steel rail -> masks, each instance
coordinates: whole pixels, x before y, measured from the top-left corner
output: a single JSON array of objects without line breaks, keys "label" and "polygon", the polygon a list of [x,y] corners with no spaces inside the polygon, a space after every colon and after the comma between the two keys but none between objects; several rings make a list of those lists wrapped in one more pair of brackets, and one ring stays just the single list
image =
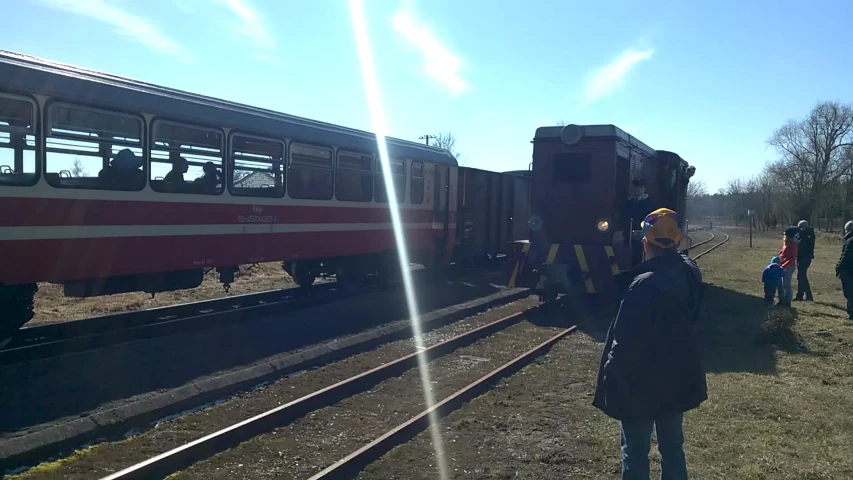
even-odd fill
[{"label": "steel rail", "polygon": [[[328,301],[329,297],[346,296],[344,292],[334,288],[334,284],[330,284],[320,292],[310,295],[288,295],[278,300],[263,302],[245,307],[232,307],[209,313],[193,314],[188,316],[174,315],[164,317],[145,310],[123,315],[133,315],[128,320],[118,315],[117,324],[101,330],[98,327],[108,322],[108,317],[98,317],[91,323],[86,320],[75,321],[66,323],[82,322],[78,325],[53,324],[40,327],[31,327],[24,330],[57,326],[56,330],[45,330],[48,334],[38,337],[29,334],[30,340],[21,344],[15,342],[0,351],[0,365],[9,365],[53,357],[63,354],[80,352],[142,340],[181,333],[200,330],[242,321],[248,318],[258,317],[280,311],[285,307],[292,311],[318,304],[323,300]],[[65,332],[69,336],[62,336],[61,332]]]},{"label": "steel rail", "polygon": [[730,237],[730,236],[724,233],[725,237],[726,238],[719,242],[703,252],[692,257],[693,260],[697,260],[703,256],[709,253],[719,247],[725,244],[729,241]]},{"label": "steel rail", "polygon": [[[361,288],[349,291],[335,282],[316,284],[309,289],[291,288],[275,291],[269,291],[116,314],[79,320],[22,328],[15,340],[0,351],[0,366],[33,361],[69,353],[74,353],[159,337],[202,330],[281,312],[285,308],[290,312],[348,298],[354,295],[380,290],[388,286],[378,282],[369,282]],[[442,271],[441,278],[470,273],[472,269],[458,265],[447,272]],[[429,276],[432,272],[424,270],[415,270],[419,276]]]},{"label": "steel rail", "polygon": [[534,307],[525,311],[513,314],[403,357],[324,388],[198,439],[107,476],[102,480],[161,478],[237,445],[254,437],[286,425],[307,414],[368,390],[383,381],[398,375],[416,366],[422,357],[427,361],[437,358],[519,322],[524,318],[539,311],[540,307]]},{"label": "steel rail", "polygon": [[308,480],[352,479],[366,466],[397,446],[409,441],[436,421],[446,416],[466,403],[489,390],[501,379],[514,374],[537,357],[542,355],[561,339],[576,330],[575,326],[562,331],[544,342],[470,384],[391,430],[339,461],[313,476]]}]

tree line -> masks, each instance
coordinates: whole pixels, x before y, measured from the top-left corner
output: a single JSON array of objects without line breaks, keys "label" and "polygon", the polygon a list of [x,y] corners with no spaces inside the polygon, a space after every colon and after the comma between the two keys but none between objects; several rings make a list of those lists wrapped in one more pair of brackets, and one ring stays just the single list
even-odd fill
[{"label": "tree line", "polygon": [[766,142],[778,152],[778,159],[765,165],[760,173],[751,177],[730,179],[724,188],[711,195],[700,181],[688,189],[688,212],[691,219],[725,218],[743,225],[747,220],[747,212],[751,212],[754,224],[759,230],[791,225],[802,219],[808,220],[813,225],[829,231],[840,228],[846,220],[853,219],[853,105],[834,101],[823,101],[814,106],[805,117],[790,120],[776,130]]}]

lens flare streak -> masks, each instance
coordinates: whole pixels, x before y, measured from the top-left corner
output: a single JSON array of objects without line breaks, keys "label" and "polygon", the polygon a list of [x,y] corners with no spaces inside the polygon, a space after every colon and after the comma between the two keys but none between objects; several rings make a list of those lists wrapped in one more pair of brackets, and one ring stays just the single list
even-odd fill
[{"label": "lens flare streak", "polygon": [[[418,361],[421,384],[427,409],[431,409],[436,402],[432,390],[427,360],[423,354],[422,331],[420,321],[420,316],[411,275],[408,267],[409,262],[404,233],[400,217],[395,188],[391,173],[386,140],[386,128],[384,114],[381,103],[379,82],[376,75],[362,0],[349,0],[349,7],[361,68],[366,98],[368,102],[373,128],[376,137],[391,216],[408,310],[417,351],[419,352]],[[440,480],[448,479],[446,461],[443,450],[443,444],[434,410],[430,415],[430,431],[436,455],[436,464]]]}]

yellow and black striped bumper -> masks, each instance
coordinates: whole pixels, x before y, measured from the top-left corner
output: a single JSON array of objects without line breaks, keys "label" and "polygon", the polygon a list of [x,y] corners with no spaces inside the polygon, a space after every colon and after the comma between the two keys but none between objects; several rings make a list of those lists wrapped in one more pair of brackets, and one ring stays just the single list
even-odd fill
[{"label": "yellow and black striped bumper", "polygon": [[513,267],[508,283],[509,288],[521,287],[542,290],[549,284],[559,284],[558,279],[548,277],[556,272],[566,271],[572,283],[583,283],[585,292],[592,294],[607,291],[614,283],[611,277],[620,273],[620,264],[631,260],[629,255],[623,259],[616,254],[620,254],[610,245],[550,244],[544,262],[531,262],[531,243],[525,242],[515,249],[515,257],[511,263]]}]

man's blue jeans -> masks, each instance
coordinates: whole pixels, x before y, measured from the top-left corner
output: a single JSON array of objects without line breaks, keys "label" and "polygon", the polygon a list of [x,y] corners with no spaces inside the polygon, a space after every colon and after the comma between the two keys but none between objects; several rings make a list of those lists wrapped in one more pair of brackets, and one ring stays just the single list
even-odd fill
[{"label": "man's blue jeans", "polygon": [[683,413],[675,413],[662,416],[653,422],[622,423],[621,432],[622,467],[622,480],[648,480],[650,476],[649,463],[649,456],[652,430],[656,431],[659,451],[661,456],[661,480],[687,480],[686,460],[683,449],[683,434],[682,429]]}]

